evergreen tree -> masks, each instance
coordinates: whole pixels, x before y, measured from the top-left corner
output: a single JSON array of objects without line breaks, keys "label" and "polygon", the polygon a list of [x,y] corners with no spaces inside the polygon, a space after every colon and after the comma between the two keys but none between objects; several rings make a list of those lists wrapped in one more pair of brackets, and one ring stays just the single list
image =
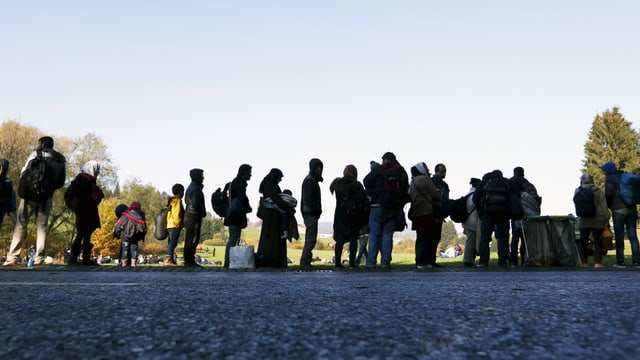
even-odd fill
[{"label": "evergreen tree", "polygon": [[608,109],[601,114],[596,115],[588,136],[588,140],[585,145],[585,160],[583,160],[583,166],[582,171],[592,175],[597,186],[603,188],[605,177],[600,168],[605,162],[611,161],[615,163],[618,169],[623,171],[638,172],[640,169],[640,135],[632,127],[631,122],[627,121],[616,106],[611,110]]}]

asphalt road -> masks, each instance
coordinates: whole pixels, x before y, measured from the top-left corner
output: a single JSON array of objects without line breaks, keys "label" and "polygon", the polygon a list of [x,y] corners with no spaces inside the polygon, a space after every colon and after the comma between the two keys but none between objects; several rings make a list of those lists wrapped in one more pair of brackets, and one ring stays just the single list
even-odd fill
[{"label": "asphalt road", "polygon": [[509,271],[465,269],[439,269],[423,271],[346,271],[337,272],[248,271],[172,268],[146,268],[132,269],[47,266],[34,269],[0,270],[1,301],[0,359],[305,359],[553,359],[576,358],[623,359],[638,358],[640,343],[639,269]]}]

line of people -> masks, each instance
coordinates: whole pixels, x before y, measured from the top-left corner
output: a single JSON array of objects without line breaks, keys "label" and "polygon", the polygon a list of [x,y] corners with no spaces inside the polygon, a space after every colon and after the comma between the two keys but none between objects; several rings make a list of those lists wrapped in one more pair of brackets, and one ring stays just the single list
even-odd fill
[{"label": "line of people", "polygon": [[[443,225],[451,210],[450,189],[445,180],[447,170],[445,164],[436,164],[433,176],[424,161],[410,167],[411,179],[392,151],[382,155],[382,162],[371,161],[368,173],[360,183],[357,168],[350,164],[344,167],[343,174],[331,182],[329,189],[336,199],[333,223],[336,267],[342,267],[341,255],[345,245],[349,246],[348,267],[357,267],[358,237],[368,231],[367,268],[377,267],[390,268],[392,260],[393,233],[407,228],[406,218],[411,219],[411,229],[416,231],[415,260],[418,269],[437,267],[436,258]],[[498,265],[502,267],[523,265],[525,261],[527,217],[540,215],[541,200],[534,186],[524,176],[524,169],[516,166],[510,179],[505,178],[499,169],[470,180],[471,188],[465,197],[467,217],[461,224],[467,237],[463,260],[464,267],[487,267],[489,263],[489,245],[495,232],[498,251]],[[632,266],[640,266],[640,252],[635,227],[637,220],[636,207],[623,202],[620,196],[620,172],[612,161],[600,167],[606,176],[605,192],[595,186],[591,175],[583,174],[579,188],[590,188],[594,191],[597,210],[593,215],[578,217],[579,236],[578,247],[582,266],[587,266],[586,245],[591,238],[595,248],[595,267],[601,267],[601,234],[612,213],[616,243],[616,266],[624,267],[624,228],[632,245]],[[53,191],[64,183],[65,158],[54,149],[53,138],[46,136],[38,139],[38,147],[29,157],[22,170],[21,188],[24,174],[34,160],[52,161],[60,169],[54,174],[49,170],[51,189],[36,200],[25,194],[16,210],[14,186],[6,176],[10,163],[0,159],[0,222],[7,212],[17,211],[17,219],[9,252],[4,266],[16,265],[26,233],[26,225],[30,216],[35,214],[37,227],[35,264],[41,264],[44,258]],[[286,268],[288,263],[286,242],[299,237],[295,214],[297,201],[290,190],[282,190],[279,185],[284,175],[280,169],[273,168],[262,180],[259,187],[261,195],[257,213],[262,222],[256,266]],[[204,170],[196,168],[189,171],[191,182],[186,190],[182,184],[174,184],[167,206],[168,241],[164,266],[177,266],[175,251],[181,230],[185,229],[184,266],[198,266],[195,255],[200,239],[202,220],[206,215],[205,199],[203,191]],[[98,206],[104,195],[97,184],[100,168],[98,161],[92,160],[83,165],[80,172],[70,184],[68,206],[75,212],[77,235],[72,244],[69,264],[95,265],[91,256],[91,233],[100,226]],[[300,208],[306,230],[300,265],[301,270],[310,270],[313,250],[317,242],[319,219],[322,213],[321,186],[324,165],[320,159],[314,158],[309,161],[309,172],[302,181]],[[228,268],[230,248],[239,244],[242,230],[248,225],[247,215],[253,211],[246,190],[252,175],[252,166],[243,163],[229,186],[229,208],[224,220],[230,231],[223,266]],[[121,266],[136,266],[137,244],[146,234],[146,222],[139,202],[135,201],[130,205],[116,210],[118,221],[113,235],[121,239]],[[406,217],[404,211],[406,203],[410,204]]]}]

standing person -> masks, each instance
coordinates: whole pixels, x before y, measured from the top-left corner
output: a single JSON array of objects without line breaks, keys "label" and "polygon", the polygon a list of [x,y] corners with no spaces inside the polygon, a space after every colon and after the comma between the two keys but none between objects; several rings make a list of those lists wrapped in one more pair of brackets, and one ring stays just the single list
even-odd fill
[{"label": "standing person", "polygon": [[142,210],[140,202],[134,200],[130,205],[127,211],[123,212],[116,224],[114,231],[115,236],[121,240],[121,266],[125,267],[129,265],[136,268],[138,256],[137,250],[139,241],[144,241],[145,237],[147,233],[147,229],[144,212]]},{"label": "standing person", "polygon": [[381,268],[389,269],[392,258],[393,233],[401,228],[405,223],[403,207],[409,201],[408,190],[408,176],[405,170],[400,164],[392,152],[387,152],[382,157],[382,165],[371,161],[371,172],[364,178],[363,183],[370,200],[369,224],[370,234],[367,262],[367,268],[375,268],[377,261],[378,253],[381,252]]},{"label": "standing person", "polygon": [[39,138],[36,150],[30,154],[21,172],[21,185],[25,179],[24,175],[31,170],[30,165],[43,160],[47,170],[44,175],[42,184],[46,184],[47,188],[44,193],[38,194],[37,198],[32,196],[29,188],[24,188],[24,194],[19,185],[19,190],[21,198],[17,213],[17,219],[7,259],[2,266],[17,266],[17,259],[20,254],[26,233],[28,220],[34,213],[37,227],[36,254],[34,264],[39,265],[43,263],[46,252],[49,216],[52,205],[53,192],[64,185],[66,174],[66,158],[54,149],[54,139],[48,136]]},{"label": "standing person", "polygon": [[9,161],[5,159],[0,159],[0,227],[1,227],[5,216],[7,213],[16,212],[16,197],[12,181],[8,177],[9,165]]},{"label": "standing person", "polygon": [[162,266],[177,267],[177,260],[175,252],[178,242],[179,236],[184,225],[184,216],[185,210],[182,201],[184,194],[184,185],[177,183],[172,186],[172,191],[173,197],[169,199],[168,206],[169,210],[167,214],[167,222],[168,240],[165,259]]},{"label": "standing person", "polygon": [[318,224],[319,218],[322,212],[321,199],[321,193],[319,183],[323,181],[322,175],[323,169],[323,164],[318,158],[312,158],[309,163],[309,173],[302,182],[301,203],[301,211],[306,229],[305,234],[305,242],[300,261],[300,267],[303,271],[312,269],[311,263],[312,255],[312,251],[316,244],[318,232]]},{"label": "standing person", "polygon": [[[514,268],[518,266],[518,253],[520,253],[521,265],[525,265],[527,252],[525,241],[526,241],[525,235],[527,228],[527,218],[531,216],[537,216],[541,214],[540,201],[537,191],[534,185],[528,182],[523,182],[521,185],[510,180],[513,186],[520,189],[521,194],[521,198],[520,198],[523,210],[523,218],[519,220],[512,220],[512,235],[510,253],[510,260],[511,268]],[[520,245],[518,249],[518,244]]]},{"label": "standing person", "polygon": [[335,251],[335,268],[342,268],[341,257],[344,245],[349,243],[349,267],[353,268],[357,266],[356,258],[358,247],[358,237],[359,231],[364,225],[365,214],[364,213],[367,209],[367,200],[365,191],[363,186],[357,179],[357,168],[353,165],[347,165],[343,171],[343,177],[334,179],[330,186],[330,192],[336,196],[336,209],[335,207],[333,226],[334,232],[333,236],[336,242]]},{"label": "standing person", "polygon": [[526,185],[531,183],[525,178],[524,170],[522,167],[518,166],[513,169],[513,175],[509,180],[516,185],[518,189],[524,189]]},{"label": "standing person", "polygon": [[[446,218],[449,216],[450,208],[450,189],[448,185],[444,180],[445,179],[447,170],[444,164],[439,163],[434,167],[435,172],[431,179],[440,194],[440,201],[436,203],[436,218],[437,222],[435,227],[437,243],[440,243],[442,232],[442,227]],[[441,266],[435,263],[431,264],[436,267]]]},{"label": "standing person", "polygon": [[638,216],[637,210],[635,205],[630,206],[624,203],[620,195],[620,181],[622,172],[617,169],[615,163],[611,162],[607,162],[600,167],[606,176],[605,185],[605,195],[608,208],[611,209],[612,214],[616,247],[616,263],[613,267],[625,268],[624,259],[624,246],[625,228],[631,246],[632,254],[632,265],[635,267],[640,267],[640,251],[636,228]]},{"label": "standing person", "polygon": [[583,267],[588,267],[587,246],[590,237],[592,235],[594,256],[594,268],[600,268],[604,267],[602,263],[602,240],[601,236],[605,226],[608,222],[610,216],[605,197],[603,191],[594,184],[591,174],[582,174],[580,181],[580,186],[575,191],[575,195],[584,188],[589,189],[593,194],[593,199],[595,207],[595,212],[593,216],[578,216],[578,225],[580,233],[578,245],[581,263]]},{"label": "standing person", "polygon": [[77,265],[80,252],[82,252],[82,265],[99,265],[92,258],[92,252],[91,235],[94,230],[101,227],[100,219],[98,211],[98,205],[104,197],[103,192],[97,184],[97,178],[100,172],[100,165],[96,160],[90,160],[82,166],[81,171],[75,178],[71,184],[71,193],[73,194],[72,207],[76,217],[75,223],[76,227],[77,235],[71,246],[71,253],[68,261],[68,265]]},{"label": "standing person", "polygon": [[470,183],[471,187],[467,195],[466,208],[469,215],[466,220],[462,224],[462,226],[466,235],[466,240],[463,255],[463,266],[468,268],[474,266],[476,254],[478,252],[479,234],[478,228],[480,224],[480,220],[478,212],[473,201],[473,195],[481,184],[481,180],[477,178],[471,178]]},{"label": "standing person", "polygon": [[225,249],[224,263],[223,264],[224,268],[229,268],[229,254],[230,248],[239,244],[241,236],[241,230],[247,227],[248,223],[246,214],[251,213],[252,209],[247,195],[246,190],[249,181],[252,175],[252,167],[247,164],[242,164],[239,168],[236,176],[232,181],[229,189],[230,205],[226,216],[223,223],[229,228],[229,237]]},{"label": "standing person", "polygon": [[410,171],[412,178],[409,189],[409,193],[411,200],[411,206],[409,212],[409,217],[412,221],[412,230],[416,230],[415,255],[416,265],[418,269],[429,268],[434,267],[436,263],[436,254],[438,242],[436,225],[438,220],[434,211],[433,204],[440,200],[440,193],[430,178],[429,170],[427,166],[423,161],[411,167]]},{"label": "standing person", "polygon": [[258,252],[263,257],[256,266],[279,268],[286,268],[288,263],[287,254],[286,239],[282,238],[281,222],[282,214],[279,210],[274,207],[265,207],[264,203],[268,200],[282,209],[288,207],[280,195],[282,191],[279,185],[282,179],[283,175],[282,171],[274,167],[263,179],[259,186],[259,191],[262,195],[260,207],[258,215],[262,220]]},{"label": "standing person", "polygon": [[489,245],[491,241],[492,234],[495,230],[496,236],[498,243],[498,266],[503,267],[508,267],[509,247],[509,229],[510,207],[510,198],[512,190],[511,184],[509,180],[505,178],[500,170],[495,170],[488,173],[483,176],[481,185],[475,192],[473,198],[474,203],[479,212],[481,223],[481,228],[479,249],[480,257],[477,267],[488,267],[490,255]]},{"label": "standing person", "polygon": [[202,220],[206,215],[205,200],[203,190],[204,171],[198,168],[190,169],[190,174],[191,182],[187,189],[185,196],[185,215],[184,219],[185,233],[185,241],[183,254],[184,260],[184,266],[200,266],[196,262],[195,254],[200,241]]}]

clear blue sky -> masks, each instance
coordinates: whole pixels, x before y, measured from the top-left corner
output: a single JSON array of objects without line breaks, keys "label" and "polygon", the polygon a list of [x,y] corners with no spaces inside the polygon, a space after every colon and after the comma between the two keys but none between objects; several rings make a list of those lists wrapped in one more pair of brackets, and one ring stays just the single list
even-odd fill
[{"label": "clear blue sky", "polygon": [[283,188],[290,188],[298,198],[310,157],[319,157],[325,164],[323,188],[324,221],[332,220],[334,201],[327,188],[350,162],[358,167],[360,180],[367,173],[369,160],[379,160],[384,152],[392,150],[407,169],[422,160],[432,169],[439,162],[447,165],[452,198],[467,193],[469,179],[498,168],[511,177],[513,167],[521,165],[543,198],[543,214],[573,213],[572,192],[578,184],[587,135],[595,115],[616,105],[634,126],[640,119],[640,21],[639,1],[165,1],[24,1],[0,2],[0,121],[14,119],[59,136],[79,136],[93,131],[107,143],[122,180],[134,177],[168,192],[174,182],[188,183],[189,168],[204,168],[206,195],[235,176],[239,164],[250,163],[254,169],[248,190],[256,208],[259,182],[273,166],[284,171]]}]

